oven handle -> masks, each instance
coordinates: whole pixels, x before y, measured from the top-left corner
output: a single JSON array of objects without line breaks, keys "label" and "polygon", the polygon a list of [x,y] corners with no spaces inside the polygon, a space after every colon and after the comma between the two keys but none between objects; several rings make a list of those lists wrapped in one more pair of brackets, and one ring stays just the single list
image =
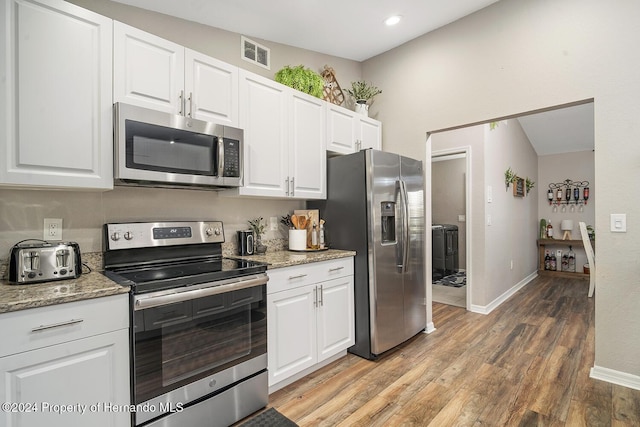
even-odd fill
[{"label": "oven handle", "polygon": [[151,295],[135,296],[134,311],[142,310],[154,307],[166,305],[174,303],[187,301],[248,288],[264,285],[269,281],[267,274],[263,274],[247,280],[242,280],[227,284],[216,285],[192,290],[156,296]]}]

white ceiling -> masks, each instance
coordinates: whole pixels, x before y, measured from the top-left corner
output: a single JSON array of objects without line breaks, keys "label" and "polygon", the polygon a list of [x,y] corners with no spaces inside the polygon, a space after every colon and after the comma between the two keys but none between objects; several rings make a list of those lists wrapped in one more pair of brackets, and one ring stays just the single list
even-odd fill
[{"label": "white ceiling", "polygon": [[[499,0],[285,0],[114,0],[122,3],[253,37],[358,61],[363,61],[477,11],[494,3]],[[591,150],[594,146],[593,103],[521,117],[520,122],[538,154],[542,155]],[[397,26],[387,27],[383,21],[394,14],[402,15],[403,19]]]}]

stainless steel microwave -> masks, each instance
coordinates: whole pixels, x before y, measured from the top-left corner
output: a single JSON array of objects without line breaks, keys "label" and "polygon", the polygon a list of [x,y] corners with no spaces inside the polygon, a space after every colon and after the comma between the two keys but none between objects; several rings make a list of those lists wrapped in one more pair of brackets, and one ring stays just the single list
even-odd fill
[{"label": "stainless steel microwave", "polygon": [[243,130],[223,125],[116,102],[114,106],[114,177],[116,185],[137,185],[159,187],[240,187],[243,181]]}]

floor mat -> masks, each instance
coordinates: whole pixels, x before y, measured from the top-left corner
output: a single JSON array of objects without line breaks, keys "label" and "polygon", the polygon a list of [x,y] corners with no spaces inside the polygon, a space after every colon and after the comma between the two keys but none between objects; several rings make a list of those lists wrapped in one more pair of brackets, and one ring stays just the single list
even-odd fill
[{"label": "floor mat", "polygon": [[461,287],[466,285],[466,271],[461,271],[456,273],[446,276],[439,280],[433,281],[433,284],[455,287]]},{"label": "floor mat", "polygon": [[239,427],[298,427],[298,425],[283,415],[273,408],[270,408],[265,411],[248,420],[240,425]]}]

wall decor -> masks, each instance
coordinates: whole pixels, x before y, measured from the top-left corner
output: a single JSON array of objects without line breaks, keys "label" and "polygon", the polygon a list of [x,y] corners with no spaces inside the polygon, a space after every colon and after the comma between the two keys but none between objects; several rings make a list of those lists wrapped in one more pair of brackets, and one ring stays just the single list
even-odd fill
[{"label": "wall decor", "polygon": [[535,182],[528,177],[525,179],[525,183],[526,193],[528,195],[531,189],[535,187]]},{"label": "wall decor", "polygon": [[575,212],[577,206],[579,212],[584,212],[584,205],[586,205],[590,195],[589,181],[574,181],[570,179],[566,179],[564,182],[556,183],[550,183],[548,186],[547,198],[553,212],[558,212],[558,206],[561,206],[561,212],[566,212],[568,205],[571,212]]},{"label": "wall decor", "polygon": [[344,94],[336,78],[335,74],[334,69],[325,64],[324,70],[320,73],[324,81],[323,95],[323,99],[334,104],[338,105],[342,105],[345,99]]},{"label": "wall decor", "polygon": [[524,197],[525,195],[525,179],[516,176],[513,180],[513,195],[516,197]]},{"label": "wall decor", "polygon": [[505,172],[505,181],[506,191],[508,191],[509,185],[513,182],[516,177],[517,179],[517,174],[509,167]]}]

